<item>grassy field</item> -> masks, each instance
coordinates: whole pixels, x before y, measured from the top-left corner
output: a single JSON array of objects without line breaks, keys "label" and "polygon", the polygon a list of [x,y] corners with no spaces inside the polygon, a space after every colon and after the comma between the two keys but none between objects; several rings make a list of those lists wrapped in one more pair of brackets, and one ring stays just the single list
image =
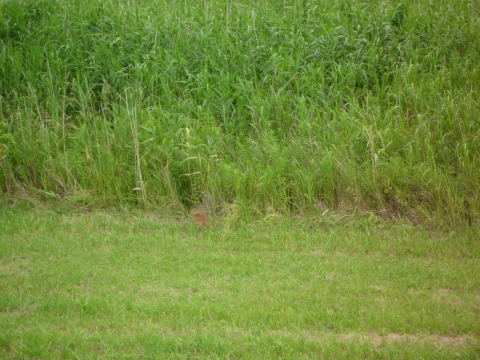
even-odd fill
[{"label": "grassy field", "polygon": [[270,218],[262,221],[225,226],[223,220],[217,218],[212,228],[199,230],[185,213],[163,219],[150,212],[135,211],[78,213],[47,210],[19,210],[3,208],[0,212],[0,357],[4,359],[94,359],[103,358],[136,359],[478,359],[480,355],[480,247],[478,230],[438,233],[411,226],[389,223],[373,225],[369,222],[325,217],[321,220]]},{"label": "grassy field", "polygon": [[196,203],[206,203],[213,212],[228,205],[232,211],[251,217],[267,214],[319,214],[332,209],[375,213],[390,219],[407,218],[414,222],[454,229],[463,225],[478,226],[480,210],[479,182],[480,126],[480,5],[476,0],[397,1],[369,0],[312,1],[304,0],[234,1],[160,0],[127,1],[73,0],[2,0],[0,10],[0,190],[12,197],[66,200],[77,205],[173,205],[189,207]]},{"label": "grassy field", "polygon": [[[477,0],[349,0],[327,1],[293,0],[182,0],[0,0],[0,359],[74,359],[119,358],[142,359],[413,359],[480,359],[480,265],[480,6]],[[212,228],[198,230],[186,211],[197,205],[214,219]]]}]

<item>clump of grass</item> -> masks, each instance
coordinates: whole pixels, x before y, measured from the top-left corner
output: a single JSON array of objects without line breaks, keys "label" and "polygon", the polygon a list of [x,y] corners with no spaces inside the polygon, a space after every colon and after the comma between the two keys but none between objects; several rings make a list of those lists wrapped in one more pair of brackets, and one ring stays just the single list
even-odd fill
[{"label": "clump of grass", "polygon": [[326,3],[266,1],[253,7],[249,2],[190,1],[178,6],[159,0],[123,3],[92,0],[79,2],[31,1],[3,1],[0,6],[0,38],[4,51],[0,53],[0,188],[11,195],[36,193],[59,199],[84,194],[102,204],[195,204],[208,199],[217,206],[227,204],[244,207],[243,213],[317,213],[332,210],[368,212],[391,218],[407,217],[416,222],[442,223],[449,227],[477,224],[480,211],[478,156],[479,152],[478,57],[480,32],[477,7],[470,1],[436,1],[434,5],[404,1],[398,3],[346,1]]}]

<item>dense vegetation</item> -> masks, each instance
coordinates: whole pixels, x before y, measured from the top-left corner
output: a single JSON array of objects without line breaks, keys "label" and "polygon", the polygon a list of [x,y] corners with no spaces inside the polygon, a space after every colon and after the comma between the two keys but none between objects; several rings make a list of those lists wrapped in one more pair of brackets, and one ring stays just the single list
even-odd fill
[{"label": "dense vegetation", "polygon": [[480,211],[479,183],[480,123],[480,6],[476,0],[400,1],[310,1],[306,0],[266,1],[87,0],[8,0],[0,2],[0,190],[9,196],[32,196],[65,200],[81,204],[129,204],[175,206],[201,203],[213,210],[224,209],[237,216],[261,213],[322,213],[327,210],[367,212],[392,218],[405,217],[417,222],[441,222],[453,226],[478,223]]}]

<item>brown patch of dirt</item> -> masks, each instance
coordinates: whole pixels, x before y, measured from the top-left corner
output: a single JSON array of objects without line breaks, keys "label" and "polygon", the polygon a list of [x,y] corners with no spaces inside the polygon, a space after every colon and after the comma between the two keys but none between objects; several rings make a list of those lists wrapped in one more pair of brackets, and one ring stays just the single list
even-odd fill
[{"label": "brown patch of dirt", "polygon": [[474,337],[466,336],[450,336],[434,335],[430,334],[426,335],[410,334],[404,334],[393,333],[385,335],[371,334],[365,336],[365,338],[371,341],[375,346],[379,346],[385,344],[389,344],[395,342],[404,342],[425,343],[434,344],[440,346],[464,346],[475,341]]},{"label": "brown patch of dirt", "polygon": [[436,300],[443,303],[450,305],[460,305],[464,303],[462,302],[454,292],[453,290],[449,289],[439,289],[433,297]]},{"label": "brown patch of dirt", "polygon": [[325,278],[328,280],[333,280],[335,276],[335,273],[333,272],[330,273],[325,276]]},{"label": "brown patch of dirt", "polygon": [[440,346],[465,346],[469,344],[474,344],[479,342],[479,339],[467,335],[449,336],[430,334],[405,334],[393,333],[382,335],[374,333],[367,333],[363,334],[359,333],[350,333],[344,334],[323,332],[305,331],[296,333],[285,330],[281,330],[277,331],[269,331],[270,334],[278,336],[298,338],[303,338],[312,341],[324,341],[328,339],[337,339],[349,341],[363,341],[370,342],[377,347],[390,344],[395,342],[416,343],[425,343]]},{"label": "brown patch of dirt", "polygon": [[26,261],[22,260],[18,263],[15,262],[15,256],[14,256],[10,259],[10,263],[6,264],[4,264],[0,263],[0,273],[10,276],[20,276],[24,275],[28,272],[31,272],[31,269],[29,269]]}]

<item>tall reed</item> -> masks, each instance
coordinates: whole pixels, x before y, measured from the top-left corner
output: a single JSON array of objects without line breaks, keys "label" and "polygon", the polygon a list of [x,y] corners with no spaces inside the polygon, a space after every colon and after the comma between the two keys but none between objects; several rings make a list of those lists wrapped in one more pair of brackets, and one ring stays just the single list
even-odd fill
[{"label": "tall reed", "polygon": [[478,224],[480,210],[479,191],[479,149],[480,28],[478,3],[469,0],[425,2],[344,1],[330,2],[288,1],[173,1],[87,1],[7,0],[0,4],[0,189],[7,194],[71,199],[87,203],[118,204],[182,204],[187,206],[202,202],[250,215],[268,213],[323,213],[330,210],[367,212],[392,218],[407,217],[419,222],[430,221],[453,226]]}]

